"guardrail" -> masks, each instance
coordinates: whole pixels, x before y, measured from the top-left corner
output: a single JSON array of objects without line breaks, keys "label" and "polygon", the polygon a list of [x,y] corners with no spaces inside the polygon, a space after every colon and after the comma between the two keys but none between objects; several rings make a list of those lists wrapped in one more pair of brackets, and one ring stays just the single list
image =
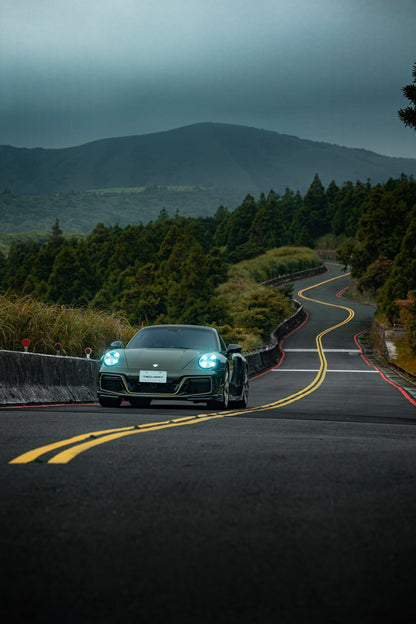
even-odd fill
[{"label": "guardrail", "polygon": [[294,300],[294,304],[296,308],[294,314],[279,325],[272,334],[272,344],[263,346],[257,349],[243,352],[248,362],[249,374],[251,376],[261,373],[273,367],[282,356],[282,352],[280,348],[280,343],[283,337],[289,334],[303,322],[306,316],[303,306],[299,301]]},{"label": "guardrail", "polygon": [[281,275],[266,281],[260,283],[265,286],[276,286],[313,276],[324,272],[327,270],[325,265],[322,264],[317,267],[296,272],[291,274]]}]

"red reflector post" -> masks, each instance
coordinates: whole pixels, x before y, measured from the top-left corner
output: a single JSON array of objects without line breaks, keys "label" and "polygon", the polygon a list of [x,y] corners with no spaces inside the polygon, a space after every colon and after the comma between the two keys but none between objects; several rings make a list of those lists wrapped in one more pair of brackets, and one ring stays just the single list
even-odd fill
[{"label": "red reflector post", "polygon": [[30,340],[27,338],[26,338],[22,340],[22,346],[24,347],[24,351],[27,352],[30,344]]}]

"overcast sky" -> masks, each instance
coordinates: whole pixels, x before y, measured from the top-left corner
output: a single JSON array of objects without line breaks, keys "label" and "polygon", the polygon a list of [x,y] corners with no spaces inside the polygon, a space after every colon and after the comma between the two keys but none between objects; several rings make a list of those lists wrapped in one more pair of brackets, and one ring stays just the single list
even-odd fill
[{"label": "overcast sky", "polygon": [[409,104],[400,89],[412,81],[412,67],[416,60],[416,0],[0,0],[0,143],[23,147],[66,147],[108,137],[153,133],[203,121],[235,123],[352,147],[361,147],[386,155],[416,157],[416,131],[402,126],[396,110]]}]

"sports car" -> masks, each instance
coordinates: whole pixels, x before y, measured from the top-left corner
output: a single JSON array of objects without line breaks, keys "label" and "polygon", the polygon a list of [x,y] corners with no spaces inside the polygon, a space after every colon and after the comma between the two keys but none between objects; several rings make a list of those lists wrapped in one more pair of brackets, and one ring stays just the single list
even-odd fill
[{"label": "sports car", "polygon": [[148,406],[153,399],[169,399],[188,400],[198,403],[204,402],[211,408],[219,410],[231,407],[247,407],[249,389],[247,360],[243,356],[239,345],[231,344],[227,347],[219,332],[214,328],[195,325],[156,325],[142,328],[133,337],[124,348],[121,342],[113,342],[110,350],[105,353],[101,361],[98,384],[98,400],[103,407],[118,407],[124,399],[138,407]]}]

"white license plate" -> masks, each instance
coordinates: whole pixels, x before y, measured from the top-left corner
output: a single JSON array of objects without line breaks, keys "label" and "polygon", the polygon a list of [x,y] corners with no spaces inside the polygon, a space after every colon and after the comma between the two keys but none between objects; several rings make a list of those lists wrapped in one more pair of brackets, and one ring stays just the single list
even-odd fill
[{"label": "white license plate", "polygon": [[167,379],[167,372],[165,371],[141,370],[140,372],[139,381],[143,383],[166,383]]}]

